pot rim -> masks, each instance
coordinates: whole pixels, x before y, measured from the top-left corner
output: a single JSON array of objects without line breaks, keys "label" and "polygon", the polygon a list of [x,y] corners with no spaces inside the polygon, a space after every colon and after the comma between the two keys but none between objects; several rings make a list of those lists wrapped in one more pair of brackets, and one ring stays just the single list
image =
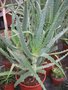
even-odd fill
[{"label": "pot rim", "polygon": [[[40,86],[39,82],[37,85],[32,86],[28,86],[24,84],[21,82],[19,85],[29,88],[32,88]],[[46,74],[46,73],[42,75],[44,75],[44,79],[42,80],[43,84],[46,78]],[[16,79],[17,81],[17,77],[16,75]],[[42,73],[41,72],[41,74],[42,74]]]},{"label": "pot rim", "polygon": [[65,77],[57,78],[53,77],[51,73],[51,78],[54,80],[59,81],[60,80],[64,80]]}]

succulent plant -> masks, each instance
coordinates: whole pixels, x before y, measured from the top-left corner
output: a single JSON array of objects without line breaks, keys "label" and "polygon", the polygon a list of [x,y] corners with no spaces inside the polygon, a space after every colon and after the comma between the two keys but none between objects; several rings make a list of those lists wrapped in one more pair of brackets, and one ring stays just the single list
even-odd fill
[{"label": "succulent plant", "polygon": [[57,67],[55,67],[52,69],[52,73],[53,77],[58,78],[63,78],[64,76],[64,75],[61,70]]}]

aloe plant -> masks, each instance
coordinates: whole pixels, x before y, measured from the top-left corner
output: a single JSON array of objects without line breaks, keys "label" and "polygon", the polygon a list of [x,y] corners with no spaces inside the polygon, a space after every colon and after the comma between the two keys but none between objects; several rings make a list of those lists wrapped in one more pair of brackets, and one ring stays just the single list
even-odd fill
[{"label": "aloe plant", "polygon": [[[41,8],[41,4],[40,0],[25,0],[23,3],[24,8],[23,15],[23,20],[21,24],[20,17],[14,11],[12,14],[12,32],[11,39],[8,38],[7,29],[5,29],[5,37],[2,37],[0,34],[0,38],[4,43],[7,47],[6,49],[8,50],[9,54],[4,50],[0,46],[0,52],[6,56],[9,60],[13,62],[10,70],[8,76],[11,74],[14,67],[18,67],[22,72],[23,73],[19,72],[20,76],[20,78],[16,81],[15,86],[19,84],[19,83],[24,81],[25,78],[31,75],[35,77],[36,77],[37,80],[41,85],[43,89],[44,90],[46,90],[39,77],[37,74],[39,72],[44,73],[44,71],[43,69],[52,65],[55,64],[59,67],[62,72],[64,73],[63,69],[61,67],[58,62],[59,61],[63,59],[64,57],[68,55],[68,53],[67,53],[62,57],[55,61],[50,55],[52,48],[53,46],[54,48],[54,44],[68,29],[68,27],[64,29],[57,34],[58,33],[55,33],[61,25],[64,18],[65,14],[68,9],[68,0],[64,0],[61,4],[60,0],[46,0],[45,4],[43,8]],[[52,62],[51,64],[46,65],[42,66],[42,62],[45,60],[42,58],[46,58]],[[14,25],[14,21],[16,17],[16,25]],[[6,17],[4,16],[3,16],[4,18]],[[24,71],[28,70],[27,71],[27,72]],[[57,4],[57,8],[56,6]],[[56,13],[55,11],[56,9]],[[1,75],[3,75],[2,73]],[[4,13],[4,10],[3,11]]]},{"label": "aloe plant", "polygon": [[0,79],[0,84],[2,85],[6,84],[13,83],[15,78],[14,77],[13,75],[10,75],[8,79],[6,79],[7,77],[7,75],[3,76],[1,76]]},{"label": "aloe plant", "polygon": [[54,70],[53,68],[52,73],[53,77],[58,79],[59,78],[63,78],[64,76],[60,69],[56,67],[54,67]]},{"label": "aloe plant", "polygon": [[[3,65],[1,66],[0,67],[0,74],[1,72],[0,77],[0,85],[5,85],[11,83],[15,81],[14,75],[12,74],[8,76],[10,77],[7,77],[7,73],[9,73],[9,69],[5,69],[4,65]],[[2,74],[3,74],[3,75],[2,76]]]}]

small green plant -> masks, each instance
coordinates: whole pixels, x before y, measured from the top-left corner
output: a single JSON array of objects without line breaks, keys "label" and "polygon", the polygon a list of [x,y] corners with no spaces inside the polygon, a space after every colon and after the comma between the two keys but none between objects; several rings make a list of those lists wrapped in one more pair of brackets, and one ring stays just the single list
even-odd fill
[{"label": "small green plant", "polygon": [[[4,65],[3,66],[0,66],[0,72],[1,74],[0,74],[0,85],[6,85],[6,84],[14,83],[15,82],[15,76],[12,74],[8,76],[9,72],[10,69],[8,68],[8,69],[5,69]],[[7,76],[8,76],[8,77]]]},{"label": "small green plant", "polygon": [[[8,84],[15,82],[15,79],[13,75],[11,75],[7,78],[7,75],[6,76],[0,76],[0,83],[1,85]],[[7,78],[7,79],[6,79]]]},{"label": "small green plant", "polygon": [[57,67],[54,67],[52,70],[52,76],[58,79],[59,78],[63,78],[64,76],[64,75],[61,70]]}]

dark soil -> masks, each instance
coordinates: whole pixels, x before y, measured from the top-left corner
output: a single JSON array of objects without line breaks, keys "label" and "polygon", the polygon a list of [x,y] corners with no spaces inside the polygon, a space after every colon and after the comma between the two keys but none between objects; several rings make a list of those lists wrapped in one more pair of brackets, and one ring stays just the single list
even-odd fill
[{"label": "dark soil", "polygon": [[[32,77],[34,76],[30,76],[26,78],[23,83],[24,84],[28,86],[34,86],[38,84],[38,80],[37,82],[36,78]],[[44,75],[39,73],[38,76],[40,77],[41,81],[43,81],[45,76]]]}]

